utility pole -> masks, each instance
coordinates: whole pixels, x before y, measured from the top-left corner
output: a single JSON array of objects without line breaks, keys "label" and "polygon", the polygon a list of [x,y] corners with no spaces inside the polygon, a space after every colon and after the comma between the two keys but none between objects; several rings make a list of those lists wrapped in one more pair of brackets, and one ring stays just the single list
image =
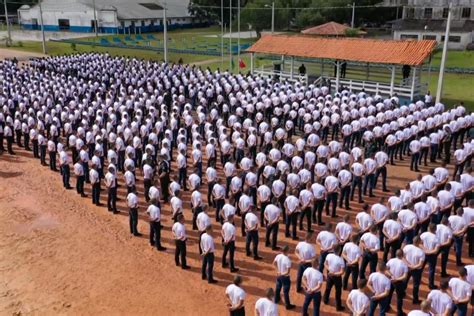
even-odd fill
[{"label": "utility pole", "polygon": [[94,22],[95,36],[98,37],[98,25],[96,9],[96,4],[95,0],[93,0],[93,8],[94,18]]},{"label": "utility pole", "polygon": [[353,30],[355,23],[355,2],[353,2],[352,7],[352,14],[351,27]]},{"label": "utility pole", "polygon": [[229,58],[230,56],[229,65],[229,70],[231,73],[233,69],[232,64],[233,63],[232,60],[232,0],[229,0],[230,5],[229,6]]},{"label": "utility pole", "polygon": [[168,62],[167,45],[168,40],[167,35],[167,27],[166,6],[166,2],[164,2],[163,7],[163,17],[164,35],[164,62],[166,63]]},{"label": "utility pole", "polygon": [[272,5],[272,12],[271,27],[271,32],[273,35],[274,31],[275,17],[275,3],[273,0]]},{"label": "utility pole", "polygon": [[11,32],[11,28],[8,16],[7,1],[8,0],[4,0],[5,19],[6,20],[7,32],[7,44],[10,45],[12,44]]},{"label": "utility pole", "polygon": [[224,0],[221,0],[221,67],[224,67],[224,29]]},{"label": "utility pole", "polygon": [[438,82],[436,97],[436,103],[439,103],[441,101],[443,86],[444,74],[446,58],[447,58],[447,51],[449,39],[450,27],[452,15],[452,2],[450,2],[448,10],[448,16],[447,20],[445,36],[441,61]]},{"label": "utility pole", "polygon": [[42,35],[42,46],[43,54],[47,54],[46,46],[45,35],[44,24],[43,20],[42,3],[41,5],[42,0],[38,0],[40,16],[41,29]]}]

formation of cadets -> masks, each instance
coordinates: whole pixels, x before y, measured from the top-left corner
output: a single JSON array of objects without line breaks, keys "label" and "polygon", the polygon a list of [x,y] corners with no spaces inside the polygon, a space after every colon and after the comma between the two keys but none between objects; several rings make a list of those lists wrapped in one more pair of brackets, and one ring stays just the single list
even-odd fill
[{"label": "formation of cadets", "polygon": [[[292,310],[290,270],[294,267],[289,255],[296,254],[296,292],[304,294],[303,315],[319,315],[320,303],[328,304],[333,290],[337,311],[345,310],[355,315],[385,315],[395,293],[397,315],[405,315],[404,300],[408,297],[421,309],[410,311],[408,316],[466,314],[474,281],[474,265],[462,262],[463,242],[467,238],[469,259],[474,256],[474,202],[471,164],[474,148],[472,133],[474,114],[467,114],[463,104],[448,110],[441,104],[431,104],[431,98],[401,106],[397,97],[385,99],[362,92],[356,94],[344,89],[332,95],[327,87],[276,82],[270,78],[206,70],[187,65],[175,65],[93,53],[33,59],[29,65],[20,67],[11,61],[0,62],[0,151],[14,155],[13,146],[22,147],[54,171],[60,170],[64,188],[71,189],[71,173],[75,174],[75,191],[85,198],[85,186],[90,186],[92,202],[100,207],[105,188],[108,211],[117,214],[117,186],[126,186],[131,234],[138,236],[139,199],[147,200],[150,244],[160,251],[167,250],[161,243],[161,203],[169,203],[172,211],[172,233],[175,240],[175,264],[183,269],[189,269],[186,259],[188,229],[199,231],[199,252],[202,256],[202,278],[210,283],[218,282],[213,276],[215,241],[223,244],[222,265],[233,273],[239,271],[235,264],[236,235],[245,237],[245,254],[255,260],[263,260],[259,253],[260,241],[277,253],[274,259],[276,286],[267,290],[255,305],[255,315],[277,315],[282,291],[285,307]],[[410,160],[410,168],[418,173],[420,165],[433,167],[428,174],[420,174],[404,188],[377,198],[377,204],[367,204],[364,199],[375,196],[375,188],[387,193],[387,164],[394,165],[405,159]],[[245,294],[241,276],[237,275],[226,291],[230,315],[245,315]],[[424,267],[429,269],[429,295],[423,303],[418,295]],[[447,272],[448,257],[453,248],[459,272],[451,277]],[[278,245],[284,238],[299,241],[295,249]],[[219,235],[212,231],[213,220],[222,226]],[[341,299],[342,290],[350,291],[345,305]],[[142,177],[143,194],[138,194],[139,173]],[[190,200],[182,201],[183,191],[191,191]],[[446,166],[450,163],[456,165],[451,175]],[[355,208],[341,216],[336,213],[338,209],[350,210]],[[412,293],[406,293],[408,282],[412,284]],[[192,227],[187,227],[185,219],[191,219]],[[313,234],[316,224],[322,231]],[[436,285],[436,270],[441,276]],[[354,222],[348,214],[356,214]]]}]

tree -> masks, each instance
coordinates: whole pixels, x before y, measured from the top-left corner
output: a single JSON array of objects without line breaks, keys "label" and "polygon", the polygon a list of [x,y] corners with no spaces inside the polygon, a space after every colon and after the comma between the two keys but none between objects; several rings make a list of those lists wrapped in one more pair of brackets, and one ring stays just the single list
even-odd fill
[{"label": "tree", "polygon": [[[192,16],[198,19],[217,24],[220,24],[221,20],[221,0],[195,0],[190,2],[188,10]],[[224,14],[223,18],[224,24],[229,25],[229,10],[230,0],[223,0],[224,10]],[[237,0],[232,0],[233,14],[232,12],[233,19],[237,13],[236,6],[237,8]],[[241,7],[243,8],[247,4],[247,0],[241,0]]]}]

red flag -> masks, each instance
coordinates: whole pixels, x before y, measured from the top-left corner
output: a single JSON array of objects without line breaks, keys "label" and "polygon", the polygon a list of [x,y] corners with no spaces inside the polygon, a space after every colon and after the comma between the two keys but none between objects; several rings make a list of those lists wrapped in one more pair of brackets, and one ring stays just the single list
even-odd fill
[{"label": "red flag", "polygon": [[242,59],[239,59],[239,68],[245,68],[246,66]]}]

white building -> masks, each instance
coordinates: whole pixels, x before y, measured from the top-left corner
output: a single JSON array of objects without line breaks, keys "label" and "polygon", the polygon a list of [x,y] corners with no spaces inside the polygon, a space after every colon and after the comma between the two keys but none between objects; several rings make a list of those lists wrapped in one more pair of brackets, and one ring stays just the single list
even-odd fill
[{"label": "white building", "polygon": [[448,47],[451,49],[464,49],[470,44],[474,42],[474,0],[385,0],[382,5],[386,6],[403,7],[402,18],[392,22],[392,27],[394,39],[428,39],[435,40],[439,43],[444,42],[449,3],[453,2],[450,35],[448,41]]},{"label": "white building", "polygon": [[[163,9],[165,5],[163,0],[148,2],[149,0],[43,0],[41,7],[43,14],[43,20],[45,31],[94,32],[95,23],[94,14],[94,1],[99,33],[139,33],[163,30]],[[184,27],[192,27],[194,21],[188,10],[189,0],[167,0],[166,7],[167,22],[170,29]],[[39,5],[29,6],[24,4],[18,11],[19,21],[23,29],[29,29],[36,30],[40,29],[41,21]]]}]

